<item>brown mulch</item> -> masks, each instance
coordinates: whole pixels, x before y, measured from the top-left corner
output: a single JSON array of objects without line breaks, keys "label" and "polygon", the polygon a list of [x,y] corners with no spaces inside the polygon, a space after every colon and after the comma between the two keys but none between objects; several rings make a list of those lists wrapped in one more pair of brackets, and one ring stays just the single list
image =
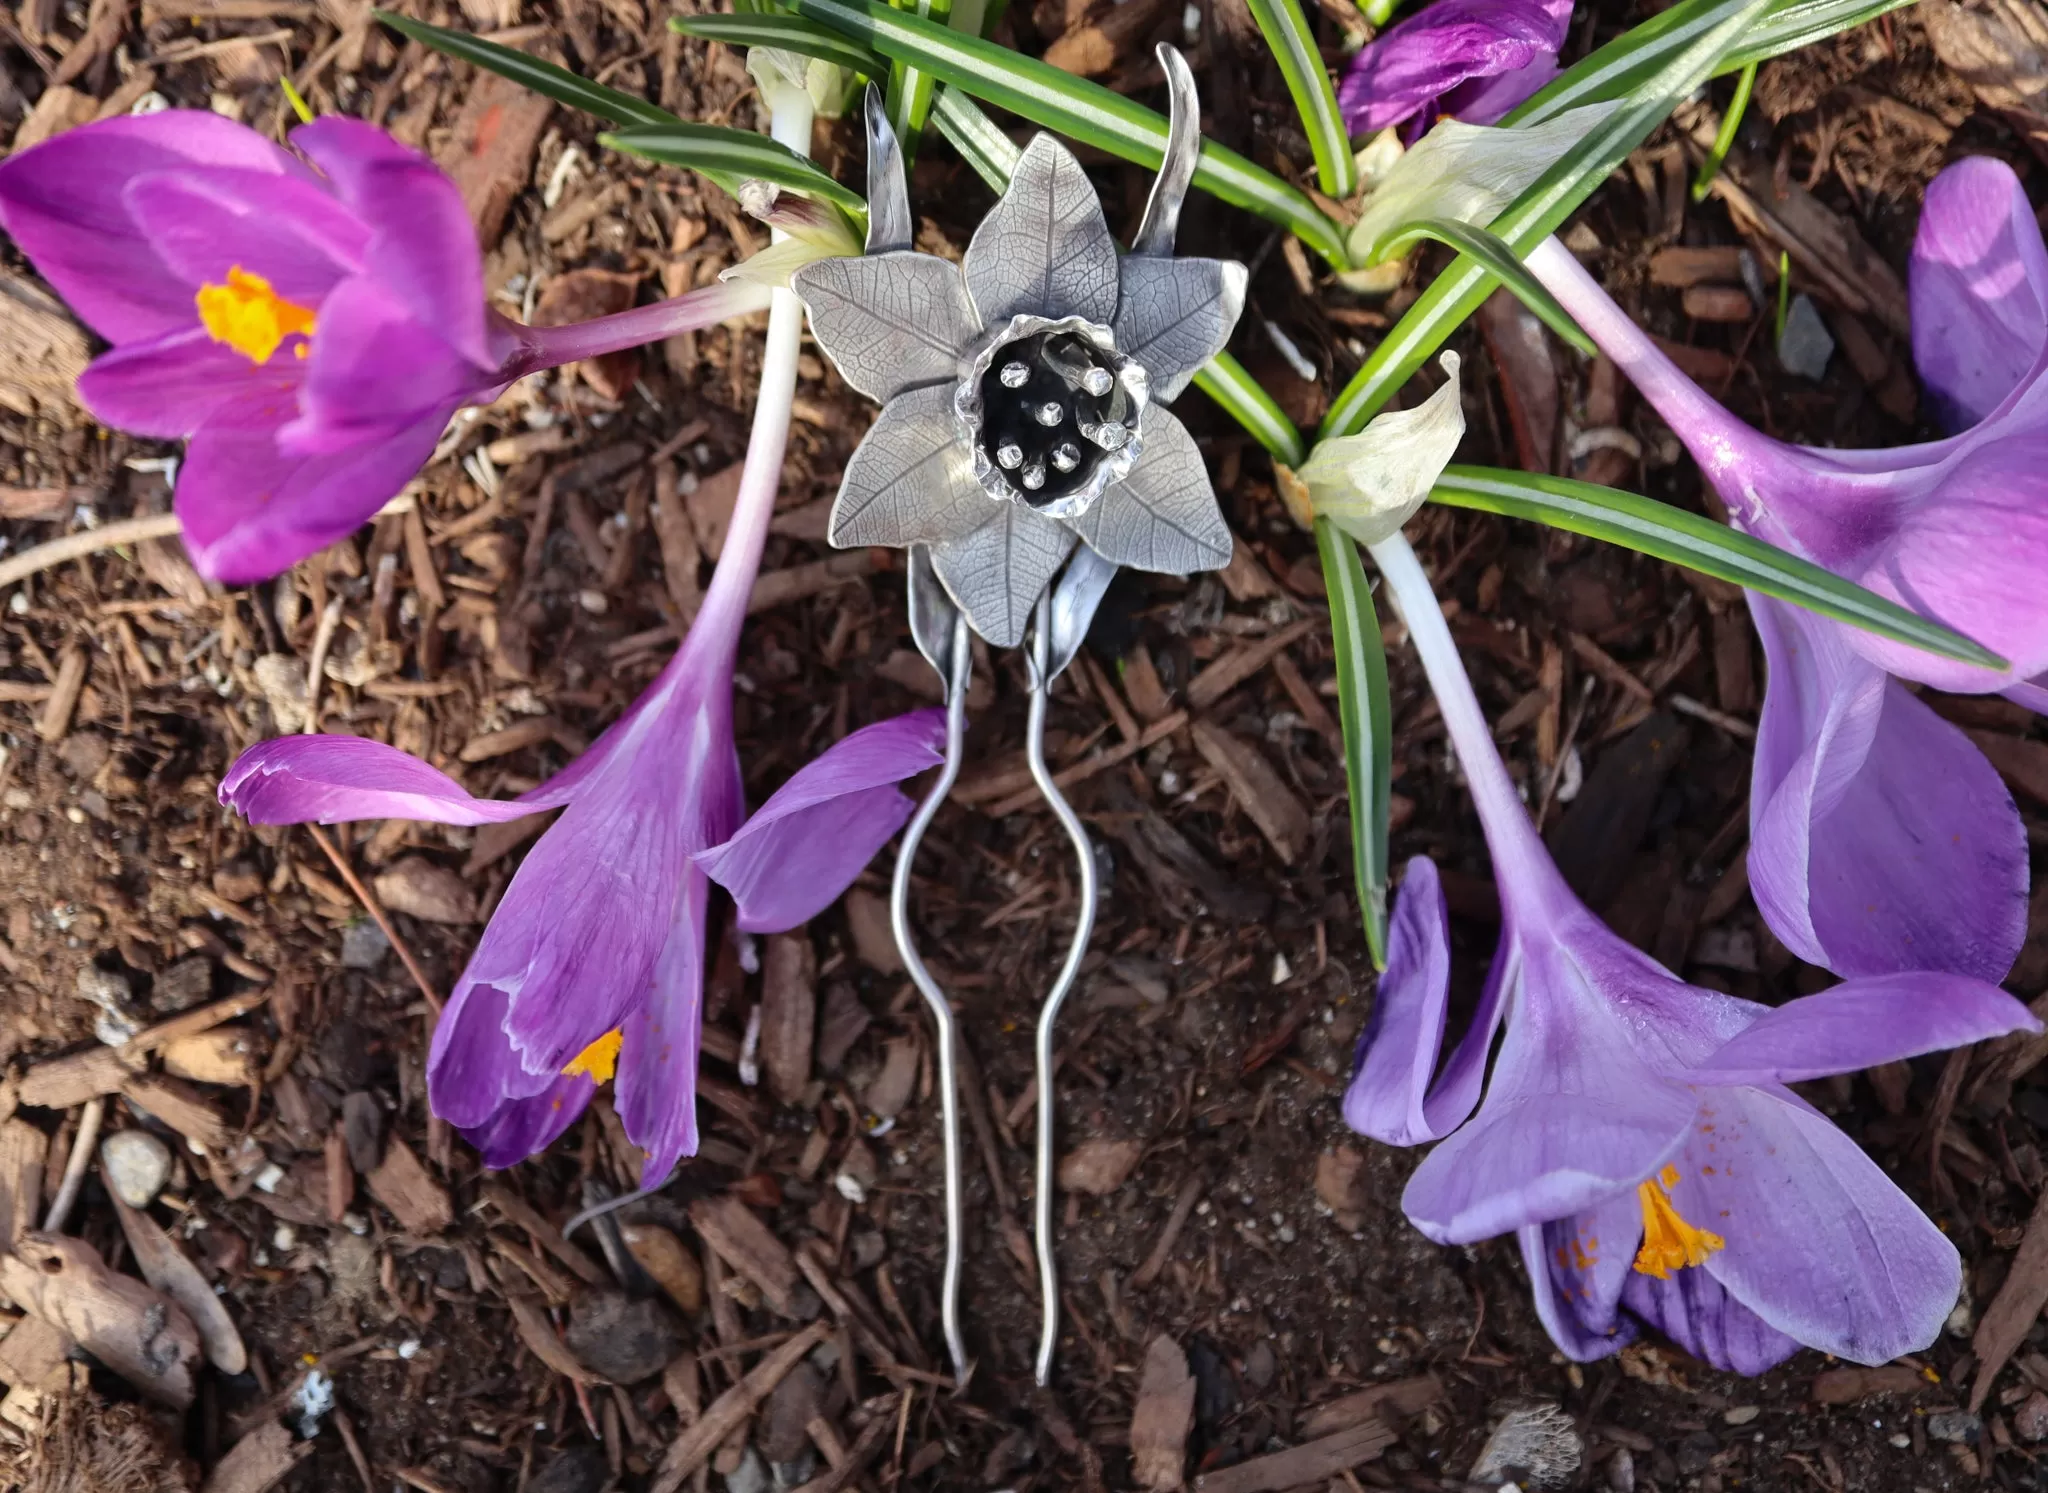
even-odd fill
[{"label": "brown mulch", "polygon": [[[1561,1486],[1664,1490],[2032,1488],[2048,1393],[2035,1215],[2048,1110],[2037,1053],[1934,1058],[1808,1089],[1958,1241],[1970,1287],[1949,1333],[1922,1359],[1865,1374],[1807,1354],[1752,1383],[1645,1342],[1600,1365],[1566,1365],[1541,1333],[1508,1242],[1444,1251],[1410,1229],[1397,1206],[1413,1158],[1347,1135],[1337,1107],[1372,988],[1352,892],[1329,641],[1314,548],[1284,514],[1264,455],[1196,396],[1185,400],[1241,546],[1222,576],[1121,578],[1054,701],[1050,753],[1064,767],[1115,756],[1071,790],[1098,843],[1104,908],[1061,1038],[1063,1342],[1052,1389],[1031,1386],[1038,1288],[1030,1262],[1031,1015],[1069,931],[1075,881],[1058,825],[1018,789],[1024,678],[1014,655],[980,665],[967,774],[918,863],[923,945],[961,1010],[969,1063],[969,1389],[951,1391],[937,1325],[939,1162],[930,1028],[887,942],[884,863],[808,929],[748,951],[721,933],[707,993],[702,1152],[665,1192],[565,1241],[569,1214],[632,1186],[639,1161],[603,1104],[544,1157],[496,1177],[426,1112],[422,1066],[435,993],[448,989],[537,824],[469,831],[395,822],[327,830],[346,877],[307,832],[252,829],[214,804],[218,775],[249,742],[303,725],[316,647],[318,725],[378,737],[444,765],[477,794],[517,794],[562,767],[650,680],[693,611],[725,524],[756,376],[758,328],[741,325],[526,383],[461,424],[399,513],[261,587],[209,591],[168,543],[67,564],[0,597],[0,1240],[41,1224],[88,1107],[170,1143],[170,1181],[148,1214],[227,1312],[247,1368],[200,1367],[189,1411],[152,1406],[116,1372],[51,1361],[11,1312],[0,1318],[0,1461],[33,1489],[278,1488],[558,1493],[722,1485],[876,1489],[1209,1487],[1456,1488],[1515,1406],[1559,1405],[1583,1456]],[[1627,936],[1694,980],[1770,1001],[1814,985],[1755,915],[1742,878],[1749,744],[1764,677],[1739,596],[1616,549],[1475,515],[1431,509],[1412,525],[1508,755],[1574,884]],[[0,126],[24,142],[157,94],[281,131],[285,71],[316,108],[375,119],[450,167],[483,228],[496,304],[520,317],[703,285],[766,238],[716,187],[601,151],[592,125],[382,32],[357,0],[23,3],[0,38]],[[1741,264],[1774,276],[1781,244],[1730,195],[1689,204],[1691,113],[1652,139],[1583,214],[1570,242],[1714,392],[1780,436],[1879,445],[1921,433],[1907,348],[1877,303],[1792,260],[1843,348],[1818,385],[1783,374]],[[910,646],[895,558],[876,552],[826,570],[821,517],[871,410],[807,350],[777,523],[742,653],[735,719],[753,801],[846,730],[930,701],[936,684]],[[1819,221],[1901,267],[1926,179],[1956,153],[1998,152],[2045,187],[2019,136],[1936,59],[1911,11],[1766,68],[1732,181],[1810,196]],[[87,347],[10,258],[0,321],[21,351],[0,378],[0,530],[12,549],[168,503],[162,447],[92,427],[63,393]],[[1509,305],[1465,331],[1470,459],[1568,472],[1700,507],[1707,498],[1669,433],[1603,368],[1523,337]],[[759,111],[737,54],[672,35],[636,0],[472,0],[409,11],[511,40],[694,118],[751,127]],[[1307,423],[1435,266],[1378,303],[1320,284],[1258,226],[1198,197],[1183,241],[1257,265],[1239,355]],[[1460,930],[1460,991],[1476,993],[1495,917],[1485,855],[1420,673],[1395,645],[1396,853],[1437,856]],[[1201,7],[1212,131],[1297,176],[1308,151],[1241,6]],[[1152,100],[1149,40],[1180,27],[1178,6],[1045,3],[1009,11],[1009,38]],[[937,144],[916,165],[921,247],[957,254],[989,194]],[[93,1168],[67,1226],[112,1275],[142,1290],[138,1235]],[[2043,749],[2026,714],[1980,699],[1936,704],[2007,743],[2016,781]],[[136,1474],[62,1482],[41,1446],[139,1447]],[[1094,160],[1114,228],[1142,210],[1144,174]],[[765,1088],[740,1081],[742,1038],[756,1004],[772,1007]],[[2048,898],[2011,988],[2048,987]],[[859,168],[848,124],[820,123],[816,155],[843,176]],[[1273,348],[1270,320],[1321,370],[1302,381]],[[1582,6],[1576,49],[1628,19]],[[392,908],[393,951],[349,879]],[[118,1050],[94,1038],[112,1020],[148,1033]],[[1973,1380],[1987,1342],[2007,1366]]]}]

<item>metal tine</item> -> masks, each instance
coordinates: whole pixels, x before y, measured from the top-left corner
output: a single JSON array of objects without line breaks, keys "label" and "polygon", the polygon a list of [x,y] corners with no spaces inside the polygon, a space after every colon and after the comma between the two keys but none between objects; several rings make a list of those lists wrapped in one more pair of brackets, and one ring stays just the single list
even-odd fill
[{"label": "metal tine", "polygon": [[868,149],[868,228],[864,251],[874,254],[911,248],[916,226],[909,207],[905,168],[898,139],[888,119],[884,93],[872,83],[866,88],[864,110]]},{"label": "metal tine", "polygon": [[1199,103],[1194,77],[1184,56],[1175,47],[1163,42],[1155,49],[1166,78],[1169,97],[1169,136],[1164,156],[1131,248],[1133,255],[1164,257],[1173,255],[1181,210],[1195,172],[1201,146]]},{"label": "metal tine", "polygon": [[1045,760],[1044,737],[1051,682],[1072,658],[1116,567],[1103,564],[1071,567],[1057,589],[1043,594],[1037,604],[1027,657],[1030,687],[1026,745],[1031,776],[1077,851],[1080,887],[1076,924],[1065,961],[1040,1010],[1035,1036],[1035,1064],[1038,1083],[1035,1218],[1035,1235],[1042,1299],[1041,1331],[1035,1365],[1036,1383],[1047,1385],[1057,1344],[1059,1320],[1058,1285],[1053,1218],[1055,1113],[1053,1042],[1058,1012],[1074,985],[1091,936],[1099,897],[1094,849],[1080,820],[1060,790]]},{"label": "metal tine", "polygon": [[[904,830],[892,881],[890,924],[905,967],[933,1015],[937,1035],[945,1182],[946,1249],[942,1289],[942,1326],[957,1385],[964,1388],[970,1372],[960,1328],[959,1306],[963,1225],[962,1162],[955,1017],[950,1004],[919,954],[908,915],[912,868],[921,839],[957,780],[962,764],[967,695],[973,662],[966,619],[946,594],[933,568],[928,548],[916,545],[910,552],[909,593],[913,637],[946,686],[946,749],[940,775]],[[870,120],[876,94],[870,89]]]}]

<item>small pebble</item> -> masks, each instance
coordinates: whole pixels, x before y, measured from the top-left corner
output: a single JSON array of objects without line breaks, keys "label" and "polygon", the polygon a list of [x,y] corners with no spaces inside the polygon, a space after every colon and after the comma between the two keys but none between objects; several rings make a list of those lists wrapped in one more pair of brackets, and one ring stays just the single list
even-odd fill
[{"label": "small pebble", "polygon": [[372,920],[362,919],[348,926],[343,933],[341,955],[344,968],[368,971],[377,969],[391,949],[390,941]]},{"label": "small pebble", "polygon": [[1930,1413],[1925,1422],[1927,1433],[1932,1439],[1948,1443],[1964,1443],[1976,1441],[1984,1428],[1979,1417],[1962,1410],[1946,1410]]},{"label": "small pebble", "polygon": [[122,1130],[106,1137],[101,1146],[101,1157],[110,1187],[125,1205],[138,1210],[147,1207],[164,1187],[170,1175],[172,1155],[168,1146],[154,1135],[142,1130]]},{"label": "small pebble", "polygon": [[750,1444],[737,1467],[724,1477],[727,1493],[770,1493],[773,1483],[767,1464],[758,1452]]},{"label": "small pebble", "polygon": [[1724,1413],[1724,1421],[1731,1426],[1746,1425],[1756,1420],[1761,1414],[1760,1407],[1752,1405],[1735,1406]]},{"label": "small pebble", "polygon": [[1822,379],[1835,347],[1835,342],[1810,298],[1802,293],[1793,299],[1777,349],[1779,361],[1788,373],[1815,381]]},{"label": "small pebble", "polygon": [[2037,1442],[2048,1438],[2048,1395],[2035,1390],[2018,1408],[2013,1414],[2013,1429],[2024,1441]]}]

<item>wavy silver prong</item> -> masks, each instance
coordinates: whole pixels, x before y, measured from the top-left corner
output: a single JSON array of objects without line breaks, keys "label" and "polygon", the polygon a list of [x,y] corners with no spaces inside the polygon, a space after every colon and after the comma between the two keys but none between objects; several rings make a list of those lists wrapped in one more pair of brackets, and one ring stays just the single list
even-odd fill
[{"label": "wavy silver prong", "polygon": [[969,1370],[958,1317],[963,1243],[962,1161],[954,1012],[918,952],[908,916],[913,862],[924,834],[955,783],[961,768],[967,693],[973,663],[967,621],[939,583],[926,546],[911,549],[909,588],[912,633],[918,647],[944,681],[946,705],[946,750],[940,774],[904,831],[892,881],[891,928],[904,965],[932,1014],[937,1033],[945,1181],[946,1248],[941,1301],[943,1331],[958,1386],[965,1387]]},{"label": "wavy silver prong", "polygon": [[1170,44],[1160,43],[1155,52],[1165,74],[1169,97],[1169,137],[1164,156],[1131,248],[1133,255],[1164,257],[1174,254],[1179,217],[1196,168],[1201,142],[1198,96],[1193,75],[1184,56]]},{"label": "wavy silver prong", "polygon": [[[1057,1344],[1059,1316],[1057,1267],[1054,1255],[1053,1211],[1055,1130],[1054,1037],[1057,1014],[1076,980],[1091,935],[1098,904],[1098,880],[1092,844],[1081,821],[1062,794],[1045,759],[1044,738],[1055,641],[1054,600],[1050,590],[1037,603],[1028,653],[1030,688],[1026,754],[1033,779],[1076,850],[1079,866],[1079,901],[1076,924],[1065,961],[1042,1006],[1035,1034],[1035,1062],[1038,1087],[1035,1218],[1035,1231],[1042,1299],[1041,1333],[1035,1367],[1036,1383],[1047,1385]],[[1083,577],[1092,586],[1093,571]]]},{"label": "wavy silver prong", "polygon": [[871,83],[865,91],[864,110],[868,150],[868,227],[865,248],[867,254],[911,249],[916,230],[908,200],[906,175],[899,142],[888,117],[884,96],[881,90]]},{"label": "wavy silver prong", "polygon": [[1058,677],[1070,665],[1086,637],[1095,614],[1119,567],[1085,544],[1079,548],[1052,590],[1050,617],[1051,634],[1047,672],[1048,682]]}]

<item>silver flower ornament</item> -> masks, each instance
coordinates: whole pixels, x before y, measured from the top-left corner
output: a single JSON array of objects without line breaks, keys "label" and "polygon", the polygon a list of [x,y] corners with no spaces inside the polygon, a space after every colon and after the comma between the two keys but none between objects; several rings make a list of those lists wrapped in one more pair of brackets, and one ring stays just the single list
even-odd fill
[{"label": "silver flower ornament", "polygon": [[1165,408],[1228,340],[1243,305],[1248,272],[1237,262],[1172,256],[1175,227],[1198,147],[1192,79],[1177,52],[1166,63],[1175,113],[1167,153],[1132,254],[1119,254],[1095,192],[1072,154],[1052,136],[1037,135],[1022,154],[1005,194],[975,232],[962,265],[914,251],[901,161],[878,100],[869,103],[870,229],[867,254],[809,264],[792,278],[820,346],[850,385],[884,406],[850,461],[830,519],[829,538],[836,547],[929,545],[936,575],[975,630],[995,646],[1019,644],[1035,603],[1080,541],[1110,564],[1178,575],[1227,565],[1232,542],[1201,455],[1183,424]]}]

